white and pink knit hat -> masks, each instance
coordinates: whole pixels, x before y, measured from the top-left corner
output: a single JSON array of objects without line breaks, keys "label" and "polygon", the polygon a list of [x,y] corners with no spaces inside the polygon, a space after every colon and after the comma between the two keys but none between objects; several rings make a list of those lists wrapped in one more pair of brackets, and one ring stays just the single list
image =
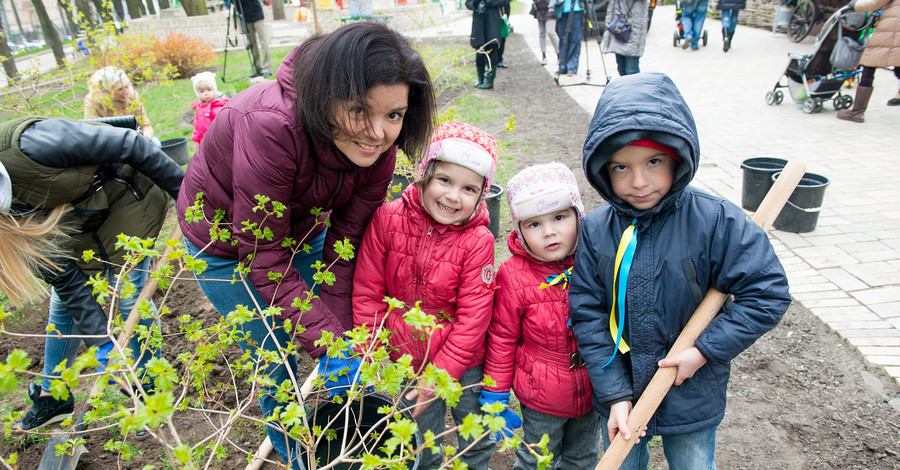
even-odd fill
[{"label": "white and pink knit hat", "polygon": [[584,217],[584,207],[575,177],[571,170],[563,164],[558,162],[528,166],[512,177],[507,184],[506,191],[507,198],[516,231],[520,221],[569,208],[575,207],[580,222]]},{"label": "white and pink knit hat", "polygon": [[457,164],[471,170],[485,178],[485,184],[482,198],[486,197],[493,179],[498,160],[498,145],[493,136],[480,129],[465,123],[451,121],[441,124],[435,131],[428,152],[420,165],[418,173],[419,178],[423,177],[427,166],[433,160],[437,160]]}]

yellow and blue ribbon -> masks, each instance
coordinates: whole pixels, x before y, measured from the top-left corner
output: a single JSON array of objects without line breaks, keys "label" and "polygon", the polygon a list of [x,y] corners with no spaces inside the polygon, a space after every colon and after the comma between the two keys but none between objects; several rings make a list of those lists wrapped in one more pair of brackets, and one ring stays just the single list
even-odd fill
[{"label": "yellow and blue ribbon", "polygon": [[630,348],[622,338],[622,334],[625,326],[626,296],[628,275],[631,267],[637,242],[637,230],[635,226],[637,220],[633,219],[632,223],[623,233],[617,251],[614,274],[613,299],[609,322],[610,331],[612,336],[615,340],[616,348],[608,361],[601,369],[611,364],[617,350],[623,354],[630,352]]},{"label": "yellow and blue ribbon", "polygon": [[568,268],[561,273],[557,275],[551,275],[546,277],[546,283],[541,283],[538,289],[544,289],[554,285],[561,284],[562,289],[567,289],[569,281],[571,277],[572,272],[572,268]]}]

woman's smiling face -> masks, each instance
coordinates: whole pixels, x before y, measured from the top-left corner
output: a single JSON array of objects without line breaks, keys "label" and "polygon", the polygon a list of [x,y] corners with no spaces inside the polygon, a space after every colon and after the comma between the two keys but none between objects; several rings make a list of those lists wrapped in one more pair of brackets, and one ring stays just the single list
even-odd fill
[{"label": "woman's smiling face", "polygon": [[337,112],[336,117],[342,121],[335,131],[334,145],[352,162],[361,168],[370,167],[377,161],[378,157],[392,146],[402,130],[404,115],[408,107],[409,86],[405,84],[386,85],[380,84],[369,89],[366,99],[366,103],[348,102]]}]

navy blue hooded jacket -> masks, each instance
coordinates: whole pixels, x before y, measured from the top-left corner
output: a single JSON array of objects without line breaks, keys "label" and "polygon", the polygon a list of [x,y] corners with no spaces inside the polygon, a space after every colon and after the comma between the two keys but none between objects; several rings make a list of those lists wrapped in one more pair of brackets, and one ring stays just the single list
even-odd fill
[{"label": "navy blue hooded jacket", "polygon": [[[609,405],[628,399],[638,400],[673,343],[710,287],[733,296],[694,344],[708,362],[680,386],[673,386],[648,425],[648,434],[675,435],[702,431],[718,424],[723,418],[731,360],[779,322],[791,301],[785,273],[766,235],[738,206],[688,185],[699,165],[699,144],[693,116],[673,82],[662,73],[644,73],[618,78],[607,86],[596,107],[584,148],[583,167],[589,182],[609,204],[597,208],[583,220],[569,295],[573,328],[594,388],[593,405],[602,416],[609,417]],[[647,137],[675,148],[683,159],[676,167],[672,188],[656,207],[639,211],[613,193],[605,164],[612,154],[634,140]],[[622,234],[636,217],[638,240],[628,280],[624,336],[632,350],[626,354],[617,353],[611,363],[601,370],[615,351],[615,341],[610,332],[609,321],[616,251]]]}]

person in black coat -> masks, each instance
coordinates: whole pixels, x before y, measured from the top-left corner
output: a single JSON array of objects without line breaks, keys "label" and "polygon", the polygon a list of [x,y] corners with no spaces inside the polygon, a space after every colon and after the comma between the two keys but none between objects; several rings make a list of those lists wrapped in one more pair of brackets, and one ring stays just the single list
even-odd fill
[{"label": "person in black coat", "polygon": [[739,10],[746,8],[746,0],[720,0],[717,4],[716,9],[722,11],[721,15],[723,39],[723,51],[727,52],[730,48],[732,39],[736,28]]},{"label": "person in black coat", "polygon": [[492,89],[496,73],[496,67],[499,62],[499,50],[503,9],[508,4],[510,0],[466,0],[466,7],[473,11],[472,30],[470,38],[470,45],[478,51],[476,58],[476,65],[478,80],[474,87],[482,89]]},{"label": "person in black coat", "polygon": [[[259,0],[238,0],[235,5],[238,14],[246,25],[248,39],[251,47],[251,51],[255,75],[267,77],[272,75],[271,58],[269,47],[269,39],[266,33],[264,21],[264,13]],[[226,7],[230,5],[230,0],[225,0]],[[262,52],[262,61],[260,61],[260,52]]]}]

